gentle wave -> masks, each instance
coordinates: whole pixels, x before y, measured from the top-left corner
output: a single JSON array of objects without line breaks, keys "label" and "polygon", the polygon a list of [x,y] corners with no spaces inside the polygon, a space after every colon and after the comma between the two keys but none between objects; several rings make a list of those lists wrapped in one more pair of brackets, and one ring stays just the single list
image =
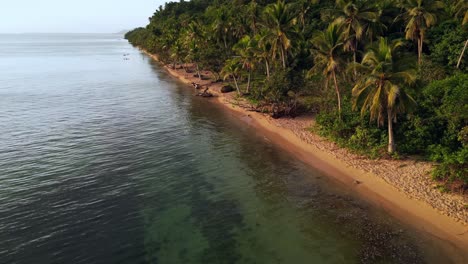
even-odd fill
[{"label": "gentle wave", "polygon": [[[0,47],[8,47],[8,64],[0,62],[0,71],[7,77],[0,80],[0,263],[302,263],[343,263],[344,259],[356,262],[369,241],[379,240],[377,235],[401,228],[398,224],[383,222],[374,217],[375,212],[342,188],[325,180],[319,173],[296,161],[288,154],[269,144],[254,131],[216,106],[194,96],[191,90],[177,83],[146,57],[123,41],[116,41],[115,36],[48,36],[38,35],[13,37],[1,35]],[[389,243],[398,257],[412,263],[421,262],[419,252],[409,238],[398,236],[398,243]],[[363,234],[357,226],[371,222],[375,235]],[[388,248],[384,246],[376,253],[385,255]],[[130,60],[122,60],[127,53]],[[23,50],[27,47],[41,48]]]}]

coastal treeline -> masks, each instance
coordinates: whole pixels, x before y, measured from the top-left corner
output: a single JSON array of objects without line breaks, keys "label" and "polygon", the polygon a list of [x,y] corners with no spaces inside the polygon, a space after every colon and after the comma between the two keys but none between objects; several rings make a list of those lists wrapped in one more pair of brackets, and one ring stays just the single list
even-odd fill
[{"label": "coastal treeline", "polygon": [[438,163],[432,176],[454,189],[465,190],[468,186],[468,51],[468,0],[300,0],[290,1],[265,0],[183,0],[162,5],[149,20],[148,26],[129,31],[125,36],[131,43],[157,55],[161,61],[174,67],[182,67],[202,78],[201,70],[213,72],[212,81],[224,81],[230,84],[239,96],[264,109],[269,109],[275,117],[310,112],[317,113],[315,131],[349,149],[373,157],[426,159]]}]

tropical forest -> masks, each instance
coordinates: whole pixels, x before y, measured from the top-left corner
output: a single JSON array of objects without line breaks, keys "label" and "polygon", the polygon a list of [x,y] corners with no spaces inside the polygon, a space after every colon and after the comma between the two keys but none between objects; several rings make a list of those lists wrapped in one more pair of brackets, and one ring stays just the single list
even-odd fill
[{"label": "tropical forest", "polygon": [[[462,0],[260,0],[182,0],[161,5],[150,18],[148,25],[128,32],[125,36],[133,45],[158,56],[159,60],[170,67],[181,67],[203,78],[207,78],[231,88],[236,97],[246,101],[276,118],[293,117],[304,114],[314,114],[316,123],[310,130],[354,152],[373,159],[407,159],[434,162],[432,178],[443,185],[442,191],[465,192],[468,188],[468,33],[468,0]],[[201,71],[209,71],[212,76],[202,76]]]}]

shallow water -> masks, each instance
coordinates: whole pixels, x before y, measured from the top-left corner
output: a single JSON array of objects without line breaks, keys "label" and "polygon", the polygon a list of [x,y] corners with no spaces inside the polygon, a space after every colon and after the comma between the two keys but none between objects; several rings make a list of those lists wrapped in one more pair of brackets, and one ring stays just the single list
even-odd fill
[{"label": "shallow water", "polygon": [[[341,263],[421,263],[433,260],[435,246],[422,242],[417,234],[379,210],[354,196],[351,191],[297,160],[290,154],[273,145],[262,135],[220,107],[194,95],[193,91],[170,77],[155,63],[116,35],[0,35],[0,263]],[[443,253],[436,253],[438,259],[444,259]]]}]

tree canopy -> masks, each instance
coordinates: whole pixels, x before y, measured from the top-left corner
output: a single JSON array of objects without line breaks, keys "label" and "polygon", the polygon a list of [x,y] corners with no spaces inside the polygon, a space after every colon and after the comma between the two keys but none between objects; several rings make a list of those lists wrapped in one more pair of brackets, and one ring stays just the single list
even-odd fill
[{"label": "tree canopy", "polygon": [[149,20],[149,25],[129,31],[125,36],[131,43],[157,55],[162,62],[172,65],[191,65],[198,74],[203,69],[213,72],[216,81],[220,79],[234,83],[238,94],[251,101],[274,104],[272,109],[287,108],[289,114],[304,111],[316,111],[319,132],[344,146],[365,154],[376,153],[380,156],[385,155],[385,145],[389,155],[418,155],[443,163],[435,173],[439,179],[449,180],[454,175],[468,188],[466,128],[468,57],[465,53],[468,43],[467,0],[233,0],[181,0],[160,6]]}]

